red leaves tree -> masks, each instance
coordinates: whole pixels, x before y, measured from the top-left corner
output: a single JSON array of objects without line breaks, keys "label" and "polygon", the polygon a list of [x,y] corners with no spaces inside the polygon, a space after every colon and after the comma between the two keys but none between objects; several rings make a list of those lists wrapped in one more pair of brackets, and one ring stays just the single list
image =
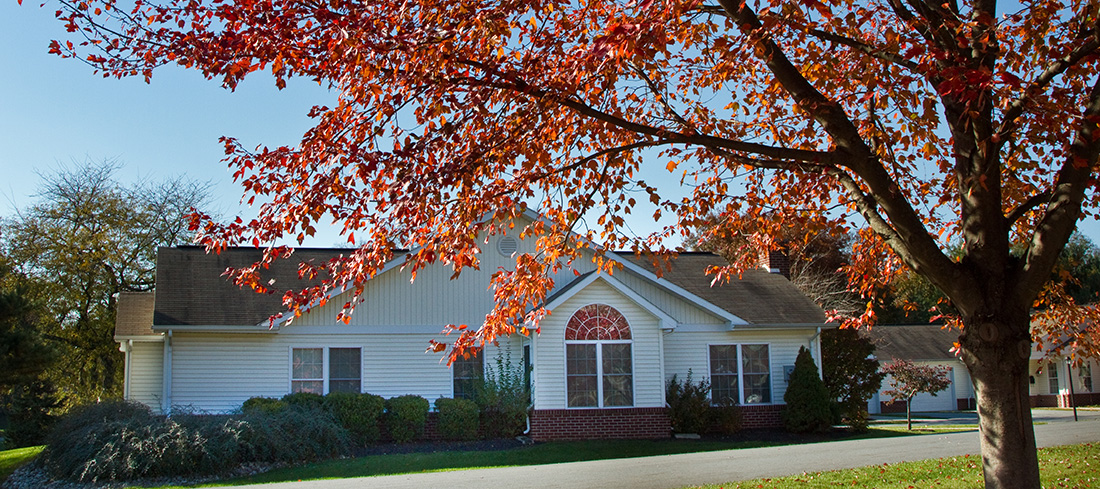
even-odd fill
[{"label": "red leaves tree", "polygon": [[[538,242],[538,253],[518,256],[516,268],[494,276],[497,305],[481,327],[464,331],[452,345],[457,349],[537,326],[551,274],[595,241],[609,248],[661,249],[662,240],[709,216],[765,223],[752,246],[765,248],[784,225],[844,232],[860,221],[850,276],[864,294],[904,267],[931,280],[956,306],[960,353],[976,385],[986,480],[990,487],[1039,487],[1038,470],[1027,393],[1030,312],[1035,305],[1074,306],[1061,294],[1044,292],[1053,265],[1080,217],[1095,217],[1100,115],[1098,3],[1078,0],[1033,0],[1000,8],[995,0],[946,1],[910,0],[705,1],[409,0],[164,0],[160,3],[139,0],[124,12],[114,0],[60,0],[59,16],[76,37],[54,43],[52,51],[84,60],[110,76],[150,76],[155,67],[171,63],[195,69],[231,88],[251,73],[268,69],[281,87],[291,77],[314,79],[340,93],[335,107],[314,107],[315,125],[296,146],[249,150],[226,138],[227,157],[247,192],[263,203],[258,220],[218,225],[201,216],[194,223],[211,250],[244,242],[270,247],[265,261],[287,255],[274,241],[310,235],[316,222],[331,219],[353,235],[358,251],[324,266],[333,278],[323,286],[287,297],[300,305],[343,286],[356,290],[388,260],[394,244],[415,248],[407,259],[411,272],[436,261],[461,269],[478,265],[479,235],[503,232],[526,202],[546,218],[520,231]],[[634,211],[676,221],[653,235],[634,236],[623,217]],[[1090,352],[1091,336],[1074,328],[1071,347]],[[952,238],[963,242],[958,260],[944,251]],[[1079,308],[1065,316],[1073,324],[1096,310]],[[255,280],[251,270],[240,270],[239,281]],[[854,323],[872,321],[870,309]]]},{"label": "red leaves tree", "polygon": [[900,400],[906,401],[907,429],[912,431],[911,405],[912,400],[917,394],[926,393],[934,395],[946,389],[950,384],[949,369],[943,366],[923,365],[917,365],[907,360],[901,359],[896,359],[882,367],[882,372],[890,376],[889,381],[890,389],[883,392],[892,398],[890,403]]}]

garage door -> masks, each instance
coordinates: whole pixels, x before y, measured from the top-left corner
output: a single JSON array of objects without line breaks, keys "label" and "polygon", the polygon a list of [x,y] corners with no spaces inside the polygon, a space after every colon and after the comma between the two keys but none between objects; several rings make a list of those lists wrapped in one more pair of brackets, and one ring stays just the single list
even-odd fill
[{"label": "garage door", "polygon": [[[945,390],[940,392],[935,396],[925,393],[920,394],[913,399],[912,412],[918,412],[941,411],[954,411],[958,409],[954,394],[955,389],[953,384],[948,386]],[[954,379],[953,371],[948,374],[949,378]]]}]

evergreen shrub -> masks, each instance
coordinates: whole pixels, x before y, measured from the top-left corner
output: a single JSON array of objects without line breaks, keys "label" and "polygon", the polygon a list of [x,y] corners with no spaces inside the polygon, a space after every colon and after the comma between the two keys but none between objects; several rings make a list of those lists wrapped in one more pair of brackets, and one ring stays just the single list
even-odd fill
[{"label": "evergreen shrub", "polygon": [[472,440],[478,437],[480,411],[473,401],[465,399],[439,398],[435,403],[438,414],[438,421],[437,428],[441,436],[447,440]]},{"label": "evergreen shrub", "polygon": [[668,406],[668,414],[673,431],[680,433],[703,433],[709,425],[711,416],[710,383],[705,379],[696,382],[692,381],[692,373],[689,368],[688,374],[683,381],[678,380],[675,373],[666,385],[666,402]]},{"label": "evergreen shrub", "polygon": [[406,395],[389,399],[385,401],[386,412],[384,417],[387,429],[395,442],[404,443],[420,438],[423,434],[430,405],[428,401],[421,396],[411,395]]},{"label": "evergreen shrub", "polygon": [[380,436],[380,424],[385,408],[385,402],[381,396],[365,393],[335,392],[324,396],[323,406],[336,420],[339,424],[349,431],[356,442],[363,443],[369,443],[376,442]]},{"label": "evergreen shrub", "polygon": [[805,347],[801,347],[784,396],[786,406],[781,416],[785,427],[788,431],[796,433],[821,432],[828,430],[832,424],[833,416],[829,391],[820,377],[815,363],[809,351]]}]

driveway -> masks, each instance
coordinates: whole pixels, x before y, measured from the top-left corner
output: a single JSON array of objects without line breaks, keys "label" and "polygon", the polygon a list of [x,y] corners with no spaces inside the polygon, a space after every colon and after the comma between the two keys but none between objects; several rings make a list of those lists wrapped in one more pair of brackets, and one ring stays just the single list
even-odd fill
[{"label": "driveway", "polygon": [[[437,487],[481,489],[488,487],[514,488],[529,487],[552,488],[611,488],[662,489],[786,475],[980,453],[978,434],[974,431],[958,433],[844,441],[762,448],[532,466],[469,470],[349,479],[305,481],[246,486],[267,489],[301,489],[412,488]],[[1075,422],[1071,411],[1034,410],[1033,415],[1040,424],[1034,427],[1039,447],[1100,441],[1100,410],[1079,411],[1079,421]],[[962,413],[946,419],[965,419],[967,413]]]}]

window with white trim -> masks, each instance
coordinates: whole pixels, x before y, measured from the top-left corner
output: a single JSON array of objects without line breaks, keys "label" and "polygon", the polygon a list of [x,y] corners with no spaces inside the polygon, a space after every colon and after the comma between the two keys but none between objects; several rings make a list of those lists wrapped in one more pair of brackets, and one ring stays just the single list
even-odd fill
[{"label": "window with white trim", "polygon": [[591,304],[581,308],[570,318],[566,328],[566,375],[568,407],[628,407],[633,405],[632,341],[631,332],[625,317],[613,307],[602,304]]},{"label": "window with white trim", "polygon": [[1091,372],[1091,366],[1087,363],[1083,363],[1079,368],[1079,376],[1082,386],[1085,390],[1089,392],[1093,392],[1093,384]]},{"label": "window with white trim", "polygon": [[477,384],[483,379],[484,373],[484,365],[482,351],[478,352],[467,357],[459,357],[452,363],[453,381],[453,397],[473,400]]},{"label": "window with white trim", "polygon": [[322,395],[332,392],[362,392],[361,371],[361,348],[311,347],[313,348],[291,348],[291,393],[308,392]]},{"label": "window with white trim", "polygon": [[709,345],[710,380],[711,384],[711,398],[713,403],[723,403],[731,401],[738,404],[764,404],[771,403],[772,391],[770,372],[770,363],[769,346],[765,344],[725,344],[725,345]]},{"label": "window with white trim", "polygon": [[1060,389],[1058,374],[1058,363],[1050,363],[1048,371],[1048,382],[1049,392],[1052,394],[1058,394]]}]

